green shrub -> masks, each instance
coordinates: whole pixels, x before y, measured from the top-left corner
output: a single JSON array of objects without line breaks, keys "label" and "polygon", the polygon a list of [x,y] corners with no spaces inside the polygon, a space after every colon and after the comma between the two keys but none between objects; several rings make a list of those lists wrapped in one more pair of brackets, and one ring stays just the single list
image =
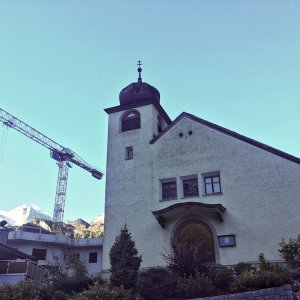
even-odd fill
[{"label": "green shrub", "polygon": [[231,283],[232,283],[233,279],[233,272],[231,269],[224,267],[211,267],[208,271],[208,273],[207,274],[209,279],[212,280],[212,281],[216,288],[224,290],[228,290]]},{"label": "green shrub", "polygon": [[52,300],[67,300],[69,299],[67,294],[64,292],[60,290],[56,290],[58,291],[55,291],[51,299]]},{"label": "green shrub", "polygon": [[177,275],[165,268],[157,267],[153,267],[139,273],[137,285],[137,292],[146,300],[154,300],[167,299],[175,296],[175,291],[177,279]]},{"label": "green shrub", "polygon": [[188,275],[192,274],[193,276],[197,272],[207,274],[207,273],[209,269],[209,264],[202,261],[201,258],[196,255],[195,255],[194,251],[190,250],[182,251],[184,252],[179,254],[173,241],[171,244],[173,251],[174,254],[172,255],[168,253],[162,255],[167,264],[168,268],[173,271],[182,276],[187,274]]},{"label": "green shrub", "polygon": [[135,284],[138,276],[138,272],[142,259],[138,254],[138,252],[135,246],[135,242],[131,239],[131,234],[128,229],[126,224],[120,229],[120,234],[116,237],[115,242],[110,251],[111,277],[110,276],[111,283],[115,286],[123,286],[128,289],[135,288]]},{"label": "green shrub", "polygon": [[72,250],[68,250],[66,253],[66,261],[65,266],[68,274],[71,274],[71,277],[78,277],[76,278],[86,277],[88,273],[87,270],[87,266],[85,262],[81,261],[78,253]]},{"label": "green shrub", "polygon": [[203,297],[212,295],[215,289],[211,280],[210,280],[203,274],[196,272],[194,278],[192,275],[180,277],[178,278],[176,292],[179,298],[190,298]]},{"label": "green shrub", "polygon": [[52,288],[53,292],[59,290],[64,292],[68,294],[84,291],[82,290],[87,289],[92,282],[91,278],[85,276],[81,277],[63,277],[63,276],[59,278],[54,279],[52,283]]},{"label": "green shrub", "polygon": [[231,292],[240,292],[258,289],[261,289],[279,286],[292,282],[288,271],[284,271],[280,273],[277,273],[269,271],[259,271],[254,274],[243,273],[239,276],[235,278],[230,287]]},{"label": "green shrub", "polygon": [[92,278],[92,285],[96,284],[101,285],[103,285],[105,283],[103,277],[102,279],[102,275],[100,271],[99,273],[95,274]]},{"label": "green shrub", "polygon": [[131,290],[127,290],[122,287],[114,287],[106,286],[94,285],[87,290],[77,294],[72,297],[72,300],[92,300],[90,299],[97,300],[133,300],[134,298],[131,292]]},{"label": "green shrub", "polygon": [[259,256],[259,270],[264,271],[268,271],[276,273],[281,273],[286,271],[286,268],[279,265],[280,264],[272,263],[268,262],[265,258],[263,253],[260,253]]},{"label": "green shrub", "polygon": [[287,262],[289,266],[294,267],[299,267],[300,265],[300,234],[297,239],[290,239],[287,243],[283,238],[279,245],[281,248],[277,251],[279,251],[282,258]]},{"label": "green shrub", "polygon": [[0,288],[0,299],[3,300],[41,300],[50,299],[50,294],[46,288],[42,285],[33,281],[29,280],[12,285],[8,284],[1,287]]},{"label": "green shrub", "polygon": [[257,268],[250,263],[247,263],[241,262],[236,265],[235,264],[234,270],[237,275],[241,275],[242,273],[246,273],[251,274],[256,272],[257,270]]}]

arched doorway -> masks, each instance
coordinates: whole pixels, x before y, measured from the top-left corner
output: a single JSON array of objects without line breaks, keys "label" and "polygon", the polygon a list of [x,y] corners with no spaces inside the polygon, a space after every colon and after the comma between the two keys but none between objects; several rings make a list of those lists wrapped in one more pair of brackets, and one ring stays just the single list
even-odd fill
[{"label": "arched doorway", "polygon": [[187,255],[192,257],[196,261],[203,263],[210,263],[215,262],[214,242],[212,232],[208,225],[200,221],[195,219],[186,221],[179,226],[175,232],[174,239],[173,241],[177,254],[182,257]]}]

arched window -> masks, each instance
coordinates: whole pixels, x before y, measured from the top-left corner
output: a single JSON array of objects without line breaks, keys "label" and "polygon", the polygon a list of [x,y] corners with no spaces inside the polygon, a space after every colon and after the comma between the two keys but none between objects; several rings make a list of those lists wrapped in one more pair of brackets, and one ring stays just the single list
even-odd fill
[{"label": "arched window", "polygon": [[121,131],[123,132],[132,130],[140,128],[140,114],[138,111],[134,110],[127,112],[123,117],[121,121]]},{"label": "arched window", "polygon": [[178,257],[188,257],[193,260],[199,262],[205,263],[210,262],[215,262],[215,257],[213,237],[211,230],[208,225],[198,220],[192,220],[182,223],[175,232],[174,241],[174,245],[176,249]]}]

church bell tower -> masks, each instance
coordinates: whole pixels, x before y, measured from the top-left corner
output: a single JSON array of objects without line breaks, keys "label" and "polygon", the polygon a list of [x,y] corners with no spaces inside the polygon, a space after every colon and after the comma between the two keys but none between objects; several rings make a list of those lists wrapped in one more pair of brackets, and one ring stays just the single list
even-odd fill
[{"label": "church bell tower", "polygon": [[122,89],[119,95],[119,105],[105,109],[109,117],[108,130],[105,205],[105,223],[103,253],[103,271],[109,270],[110,266],[109,256],[109,252],[122,226],[126,223],[128,226],[139,253],[143,255],[144,249],[143,239],[149,234],[149,230],[154,223],[157,226],[151,212],[153,209],[153,157],[151,140],[157,136],[165,128],[172,122],[160,104],[160,93],[156,88],[147,83],[142,81],[142,72],[141,63],[139,60],[138,65],[138,80]]}]

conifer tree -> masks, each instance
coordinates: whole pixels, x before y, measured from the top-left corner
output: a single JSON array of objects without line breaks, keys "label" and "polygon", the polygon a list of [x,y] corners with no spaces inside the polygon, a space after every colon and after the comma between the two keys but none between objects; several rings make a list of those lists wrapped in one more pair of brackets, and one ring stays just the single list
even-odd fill
[{"label": "conifer tree", "polygon": [[135,242],[132,240],[131,235],[126,224],[120,229],[120,234],[116,237],[115,242],[110,251],[111,276],[110,278],[113,285],[118,286],[122,285],[126,288],[130,289],[135,287],[136,279],[137,281],[138,271],[142,260],[141,256],[138,255],[138,251],[135,246]]}]

